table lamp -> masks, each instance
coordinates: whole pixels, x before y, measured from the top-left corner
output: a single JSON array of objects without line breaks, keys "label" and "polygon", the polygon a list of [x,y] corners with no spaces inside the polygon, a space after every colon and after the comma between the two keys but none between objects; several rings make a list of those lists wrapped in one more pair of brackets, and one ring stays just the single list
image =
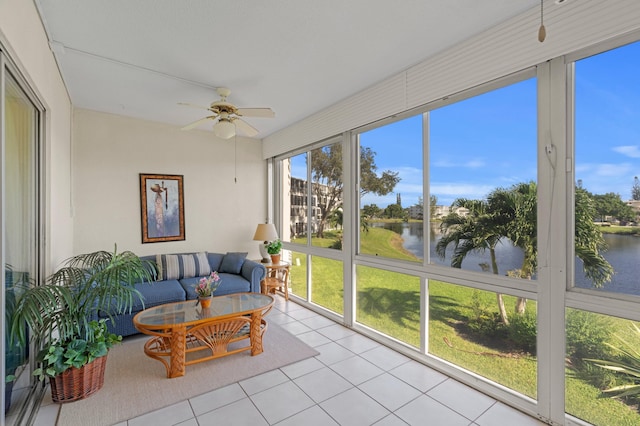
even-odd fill
[{"label": "table lamp", "polygon": [[262,256],[262,263],[270,263],[270,256],[267,251],[266,246],[269,242],[276,240],[278,237],[277,231],[274,224],[270,223],[264,224],[258,224],[253,239],[257,241],[263,241],[259,246],[260,255]]}]

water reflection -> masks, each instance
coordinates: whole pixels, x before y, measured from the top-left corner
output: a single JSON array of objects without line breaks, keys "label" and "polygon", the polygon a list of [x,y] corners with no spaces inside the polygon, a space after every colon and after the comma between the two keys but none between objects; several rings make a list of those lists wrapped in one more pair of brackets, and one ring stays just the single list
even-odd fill
[{"label": "water reflection", "polygon": [[[637,265],[640,258],[640,237],[612,234],[602,234],[609,248],[603,255],[611,264],[615,271],[612,281],[604,286],[597,291],[611,292],[636,295],[640,295],[640,283],[637,278]],[[421,260],[424,259],[424,230],[423,223],[417,222],[409,223],[372,223],[371,226],[392,230],[403,237],[403,246]],[[506,240],[496,246],[496,256],[498,264],[499,274],[504,275],[509,271],[520,268],[523,260],[523,252]],[[489,251],[485,252],[473,252],[468,254],[462,264],[462,269],[476,271],[486,271],[490,261]],[[442,259],[435,253],[435,247],[440,235],[438,227],[432,225],[431,234],[435,237],[429,243],[429,261],[435,264],[450,265],[452,248],[448,248],[446,258]],[[576,258],[575,271],[575,281],[577,287],[586,288],[593,288],[592,282],[585,277],[581,261]]]}]

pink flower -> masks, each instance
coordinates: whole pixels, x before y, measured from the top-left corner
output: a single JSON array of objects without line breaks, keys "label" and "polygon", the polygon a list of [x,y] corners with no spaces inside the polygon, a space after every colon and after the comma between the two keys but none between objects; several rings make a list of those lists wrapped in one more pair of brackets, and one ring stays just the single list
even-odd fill
[{"label": "pink flower", "polygon": [[199,282],[199,283],[194,286],[196,294],[200,297],[210,297],[220,284],[221,280],[217,272],[218,271],[214,271],[207,277],[202,277]]}]

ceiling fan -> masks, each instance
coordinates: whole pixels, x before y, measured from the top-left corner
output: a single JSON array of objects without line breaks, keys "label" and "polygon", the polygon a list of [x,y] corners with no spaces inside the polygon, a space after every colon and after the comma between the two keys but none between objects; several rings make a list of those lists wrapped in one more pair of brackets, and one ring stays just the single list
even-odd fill
[{"label": "ceiling fan", "polygon": [[183,127],[182,130],[191,130],[207,120],[215,120],[213,128],[215,135],[223,139],[229,139],[236,135],[236,130],[241,133],[247,136],[252,137],[258,134],[258,130],[239,117],[243,116],[248,117],[271,118],[275,117],[275,113],[269,108],[238,108],[234,105],[228,102],[227,99],[231,92],[229,88],[219,87],[216,90],[221,99],[212,103],[208,107],[184,103],[178,104],[202,109],[209,110],[212,114],[189,124]]}]

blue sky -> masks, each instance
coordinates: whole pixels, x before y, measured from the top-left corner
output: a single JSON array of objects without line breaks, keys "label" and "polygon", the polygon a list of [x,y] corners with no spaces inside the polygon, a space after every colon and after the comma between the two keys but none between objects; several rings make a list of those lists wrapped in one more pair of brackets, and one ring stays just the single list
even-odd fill
[{"label": "blue sky", "polygon": [[[536,179],[536,79],[530,79],[447,106],[430,112],[430,125],[429,178],[431,193],[437,196],[439,204],[449,205],[456,197],[483,198],[493,189]],[[640,176],[640,41],[633,44],[579,61],[576,66],[576,179],[581,179],[585,188],[594,193],[614,192],[620,194],[623,200],[629,199],[634,176]],[[396,201],[396,193],[401,193],[403,208],[415,204],[422,192],[421,116],[416,116],[363,134],[360,141],[375,150],[378,170],[397,170],[402,178],[394,193],[384,197],[369,195],[362,200],[362,205],[374,203],[383,208]]]},{"label": "blue sky", "polygon": [[[535,179],[536,167],[536,83],[533,78],[513,85],[431,111],[429,131],[430,190],[438,199],[438,204],[450,205],[457,197],[481,198],[497,187],[507,187],[519,182]],[[398,170],[402,179],[394,191],[401,194],[403,207],[415,204],[422,193],[422,176],[423,164],[421,143],[422,137],[422,116],[417,116],[362,134],[361,143],[372,148],[377,153],[376,162],[379,170]],[[367,196],[361,203],[366,204],[372,202],[383,208],[395,201],[395,193],[385,197]]]},{"label": "blue sky", "polygon": [[[537,132],[536,79],[533,78],[431,111],[430,124],[429,178],[431,193],[437,196],[439,205],[449,205],[457,197],[482,198],[497,187],[508,187],[516,183],[536,180],[536,148]],[[614,192],[620,194],[623,200],[629,199],[634,176],[640,177],[640,41],[608,52],[578,61],[576,65],[576,179],[582,180],[583,187],[594,193]],[[398,171],[401,179],[394,192],[386,196],[366,195],[361,202],[362,205],[374,203],[383,208],[396,201],[396,194],[401,193],[403,208],[417,203],[423,189],[422,116],[416,116],[361,134],[361,143],[375,151],[378,172],[385,170]],[[292,171],[294,176],[304,178],[306,165],[303,156],[293,160]]]},{"label": "blue sky", "polygon": [[583,180],[583,187],[594,193],[618,192],[624,200],[629,198],[634,176],[640,177],[640,41],[636,43],[579,61],[576,66],[576,178]]}]

